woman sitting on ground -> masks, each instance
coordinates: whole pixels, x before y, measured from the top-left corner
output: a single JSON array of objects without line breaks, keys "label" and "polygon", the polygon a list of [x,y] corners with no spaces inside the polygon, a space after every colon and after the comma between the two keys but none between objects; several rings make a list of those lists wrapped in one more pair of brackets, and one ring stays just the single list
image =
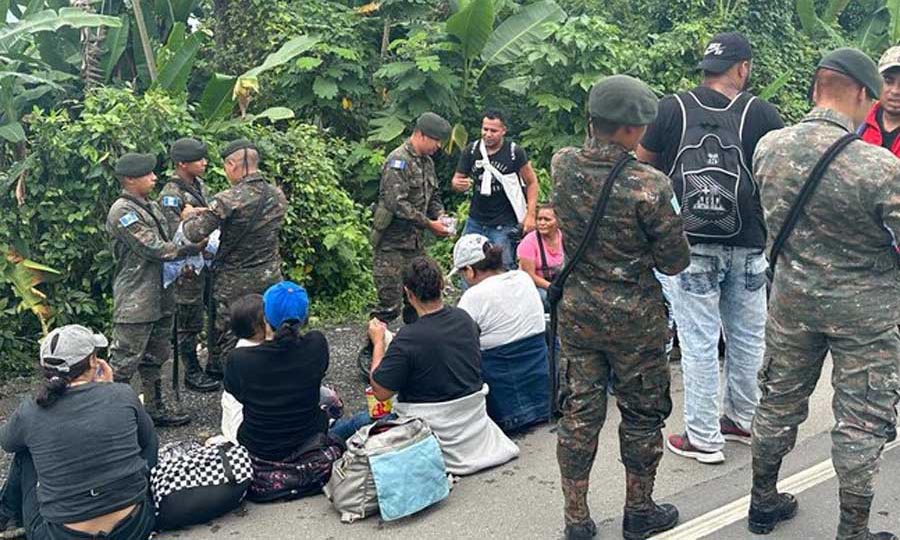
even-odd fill
[{"label": "woman sitting on ground", "polygon": [[237,431],[237,441],[248,449],[254,466],[254,479],[248,492],[248,500],[265,501],[295,498],[318,493],[330,476],[331,464],[342,453],[342,445],[327,435],[328,417],[319,405],[321,384],[329,364],[329,350],[325,335],[315,330],[301,335],[300,330],[307,320],[308,298],[306,291],[298,285],[285,281],[270,287],[263,296],[263,306],[266,323],[267,340],[257,346],[236,348],[229,353],[226,365],[224,387],[242,406],[243,418]]},{"label": "woman sitting on ground", "polygon": [[554,278],[562,269],[565,260],[562,235],[556,215],[555,208],[551,205],[541,205],[538,209],[535,230],[525,235],[518,245],[517,254],[520,269],[528,274],[537,288],[546,310],[548,310],[547,297],[547,290]]},{"label": "woman sitting on ground", "polygon": [[505,432],[516,431],[549,418],[549,380],[547,358],[547,346],[544,338],[545,324],[540,296],[529,275],[520,270],[506,271],[502,261],[502,247],[491,245],[486,237],[474,233],[460,238],[454,247],[454,272],[459,271],[469,286],[457,305],[471,316],[481,330],[480,337],[482,376],[489,388],[487,399],[487,413]]},{"label": "woman sitting on ground", "polygon": [[444,305],[441,296],[444,283],[441,270],[433,260],[423,257],[414,260],[402,273],[403,288],[409,302],[419,316],[418,320],[401,328],[385,351],[385,324],[374,318],[369,323],[369,335],[374,347],[370,381],[375,397],[383,401],[397,395],[392,411],[399,416],[418,416],[425,420],[440,441],[447,471],[459,475],[471,474],[485,468],[504,463],[518,456],[518,447],[510,441],[487,415],[485,407],[485,388],[481,375],[481,359],[477,325],[465,311]]},{"label": "woman sitting on ground", "polygon": [[97,350],[109,346],[105,337],[79,325],[68,325],[50,332],[41,343],[40,363],[46,380],[34,398],[27,398],[0,430],[0,447],[15,454],[0,500],[0,531],[10,520],[23,524],[28,539],[102,538],[129,540],[149,538],[155,523],[155,508],[149,496],[148,481],[149,469],[156,464],[158,443],[152,422],[130,385],[113,383],[113,371],[107,363],[97,357]]}]

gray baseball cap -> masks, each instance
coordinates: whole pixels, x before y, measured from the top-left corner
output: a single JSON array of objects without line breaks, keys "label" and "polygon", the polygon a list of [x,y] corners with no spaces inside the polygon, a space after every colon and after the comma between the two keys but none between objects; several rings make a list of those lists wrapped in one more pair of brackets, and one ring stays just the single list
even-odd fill
[{"label": "gray baseball cap", "polygon": [[479,234],[468,234],[463,236],[456,242],[453,252],[453,269],[450,273],[450,277],[463,268],[476,264],[486,258],[484,250],[484,245],[489,242],[488,238]]},{"label": "gray baseball cap", "polygon": [[42,367],[55,370],[64,373],[69,373],[71,366],[80,362],[92,354],[99,348],[104,348],[108,346],[108,341],[106,337],[80,325],[68,325],[53,330],[42,340],[40,350],[40,363]]}]

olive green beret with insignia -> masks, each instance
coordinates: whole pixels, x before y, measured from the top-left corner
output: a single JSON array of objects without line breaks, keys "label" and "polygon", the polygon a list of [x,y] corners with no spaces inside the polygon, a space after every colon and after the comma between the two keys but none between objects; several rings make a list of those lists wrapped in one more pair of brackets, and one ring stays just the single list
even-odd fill
[{"label": "olive green beret with insignia", "polygon": [[115,165],[114,173],[118,176],[136,178],[144,176],[153,171],[157,162],[156,156],[153,154],[127,153],[119,158]]},{"label": "olive green beret with insignia", "polygon": [[178,163],[187,163],[201,160],[207,157],[207,146],[202,142],[194,138],[186,137],[177,140],[170,146],[170,154],[173,162]]},{"label": "olive green beret with insignia", "polygon": [[871,58],[857,48],[843,47],[832,51],[823,58],[817,67],[833,70],[848,76],[865,88],[871,97],[876,99],[880,97],[883,81],[876,64]]},{"label": "olive green beret with insignia", "polygon": [[658,110],[658,99],[652,90],[643,82],[635,78],[625,75],[614,75],[605,78],[594,84],[590,91],[588,102],[589,116],[620,124],[639,126],[651,124],[656,117]]},{"label": "olive green beret with insignia", "polygon": [[248,139],[244,138],[240,138],[230,142],[224,147],[220,153],[220,155],[224,160],[239,150],[250,149],[258,151],[256,145]]},{"label": "olive green beret with insignia", "polygon": [[433,112],[426,112],[418,117],[415,128],[423,134],[430,138],[442,141],[446,141],[449,137],[451,133],[451,127],[448,121]]}]

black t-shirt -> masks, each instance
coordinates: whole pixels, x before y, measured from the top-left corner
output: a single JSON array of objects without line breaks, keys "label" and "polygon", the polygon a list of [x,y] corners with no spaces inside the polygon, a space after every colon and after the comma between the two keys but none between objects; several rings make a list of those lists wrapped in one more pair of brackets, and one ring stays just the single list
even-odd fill
[{"label": "black t-shirt", "polygon": [[[484,171],[481,154],[479,150],[480,138],[466,146],[461,155],[457,166],[456,171],[466,175],[474,181],[472,200],[470,208],[470,216],[481,224],[486,226],[509,225],[514,225],[518,223],[518,219],[505,193],[502,185],[496,178],[492,178],[491,185],[491,195],[487,196],[481,195],[481,178]],[[500,148],[496,153],[488,155],[491,164],[502,174],[518,173],[521,168],[528,163],[527,153],[518,145],[505,139]]]},{"label": "black t-shirt", "polygon": [[883,108],[878,108],[876,115],[877,122],[881,132],[882,140],[882,147],[891,150],[898,135],[900,135],[900,127],[896,128],[892,131],[886,131],[884,127],[883,118]]},{"label": "black t-shirt", "polygon": [[430,403],[448,401],[460,398],[480,390],[483,384],[481,374],[481,357],[478,326],[466,312],[455,307],[446,306],[440,311],[423,316],[415,322],[400,329],[389,346],[383,359],[373,375],[374,380],[382,387],[397,392],[399,401],[411,403]]},{"label": "black t-shirt", "polygon": [[329,351],[325,336],[316,330],[301,336],[298,340],[268,341],[254,347],[237,348],[229,352],[224,379],[225,390],[232,394],[243,406],[243,420],[238,431],[238,439],[253,455],[270,460],[281,460],[303,445],[313,435],[327,431],[328,426],[327,417],[319,406],[319,389],[329,364]]},{"label": "black t-shirt", "polygon": [[[668,96],[660,100],[658,115],[654,123],[649,126],[640,144],[647,150],[658,155],[656,166],[665,174],[670,174],[680,147],[683,122],[682,108],[674,96]],[[753,167],[753,155],[760,139],[770,131],[783,128],[784,124],[777,110],[770,103],[758,98],[752,101],[748,107],[741,135],[743,155],[748,170],[752,175]],[[712,243],[764,248],[766,239],[766,230],[757,188],[752,193],[753,200],[740,202],[739,207],[752,209],[739,235],[726,241],[708,240]],[[700,86],[691,91],[704,106],[719,109],[728,107],[732,99],[708,87]],[[705,241],[691,237],[692,243]]]}]

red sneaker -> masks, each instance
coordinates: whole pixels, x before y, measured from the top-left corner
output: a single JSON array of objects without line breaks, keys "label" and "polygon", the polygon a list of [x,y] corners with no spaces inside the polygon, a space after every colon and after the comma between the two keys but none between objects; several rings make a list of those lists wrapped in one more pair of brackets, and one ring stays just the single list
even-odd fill
[{"label": "red sneaker", "polygon": [[726,440],[737,442],[750,446],[751,445],[752,437],[751,433],[741,428],[733,421],[726,416],[722,416],[720,419],[720,429],[723,436]]},{"label": "red sneaker", "polygon": [[669,450],[674,453],[683,457],[694,459],[701,463],[708,464],[717,464],[725,461],[725,457],[722,451],[706,451],[698,449],[691,444],[686,434],[680,435],[671,435],[667,438],[666,445]]}]

